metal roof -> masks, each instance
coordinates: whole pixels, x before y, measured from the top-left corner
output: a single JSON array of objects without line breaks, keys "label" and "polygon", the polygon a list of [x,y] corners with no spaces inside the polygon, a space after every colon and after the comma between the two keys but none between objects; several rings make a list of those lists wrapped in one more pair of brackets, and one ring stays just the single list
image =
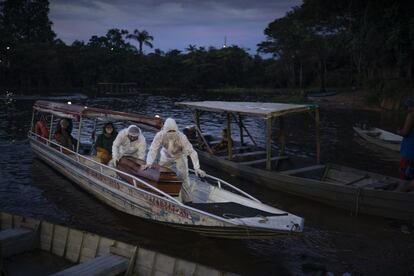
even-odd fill
[{"label": "metal roof", "polygon": [[261,117],[268,118],[281,116],[293,113],[305,112],[319,108],[314,105],[307,105],[289,104],[279,103],[257,102],[240,102],[218,101],[200,101],[198,102],[177,102],[176,105],[185,106],[191,109],[196,110],[203,110],[217,112],[233,112],[235,113]]},{"label": "metal roof", "polygon": [[162,128],[162,121],[160,118],[131,113],[122,112],[109,110],[104,109],[71,104],[45,101],[40,100],[35,102],[33,108],[39,111],[56,115],[56,116],[78,120],[82,117],[83,118],[92,118],[109,119],[121,121],[130,121],[142,124],[158,129]]}]

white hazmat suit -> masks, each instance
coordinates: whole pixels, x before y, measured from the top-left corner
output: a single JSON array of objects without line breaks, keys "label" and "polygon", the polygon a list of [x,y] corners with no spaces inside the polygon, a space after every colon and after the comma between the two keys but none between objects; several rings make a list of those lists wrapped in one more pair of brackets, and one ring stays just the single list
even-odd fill
[{"label": "white hazmat suit", "polygon": [[161,148],[159,165],[171,168],[175,164],[178,176],[182,179],[183,185],[180,192],[181,200],[184,202],[190,200],[189,195],[191,184],[189,180],[188,165],[188,155],[191,158],[195,172],[198,176],[203,177],[207,174],[201,170],[197,153],[187,138],[183,133],[178,131],[177,125],[174,119],[168,117],[161,131],[157,133],[152,142],[146,160],[147,166],[151,165],[155,162],[159,149]]},{"label": "white hazmat suit", "polygon": [[[130,125],[129,127],[120,131],[117,136],[113,143],[112,148],[112,152],[113,160],[117,162],[124,156],[130,156],[144,160],[145,160],[146,142],[145,138],[141,131],[138,127],[134,125]],[[128,136],[138,138],[132,142]]]}]

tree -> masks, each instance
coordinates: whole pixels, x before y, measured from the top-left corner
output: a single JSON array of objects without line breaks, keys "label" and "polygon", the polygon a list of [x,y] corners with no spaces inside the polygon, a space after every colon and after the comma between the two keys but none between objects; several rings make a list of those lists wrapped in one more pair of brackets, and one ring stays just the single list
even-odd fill
[{"label": "tree", "polygon": [[136,40],[139,44],[139,53],[142,54],[143,52],[142,47],[143,49],[143,45],[145,45],[151,48],[153,48],[153,44],[149,41],[153,41],[154,40],[153,36],[149,35],[149,34],[146,30],[140,31],[137,29],[135,29],[133,34],[131,34],[127,35],[127,38],[130,39]]},{"label": "tree", "polygon": [[54,39],[56,35],[51,28],[52,24],[48,17],[49,9],[49,4],[48,0],[6,0],[4,1],[0,1],[0,40],[11,43],[21,42],[36,43],[53,43]]}]

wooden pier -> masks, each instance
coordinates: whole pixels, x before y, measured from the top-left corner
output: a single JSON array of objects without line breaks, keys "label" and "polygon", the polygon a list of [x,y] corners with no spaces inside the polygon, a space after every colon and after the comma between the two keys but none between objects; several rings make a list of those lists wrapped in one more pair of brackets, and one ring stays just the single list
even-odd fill
[{"label": "wooden pier", "polygon": [[234,275],[234,274],[217,270],[206,266],[180,259],[133,245],[114,240],[91,233],[48,222],[0,212],[0,273],[9,274],[7,263],[9,259],[28,252],[40,250],[67,260],[70,265],[59,268],[51,274],[57,276],[78,275],[201,275]]}]

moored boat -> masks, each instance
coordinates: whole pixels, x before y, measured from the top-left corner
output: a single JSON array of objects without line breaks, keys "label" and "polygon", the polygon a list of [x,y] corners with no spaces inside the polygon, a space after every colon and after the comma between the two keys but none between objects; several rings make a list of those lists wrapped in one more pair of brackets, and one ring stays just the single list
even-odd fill
[{"label": "moored boat", "polygon": [[390,150],[399,152],[401,144],[403,137],[399,135],[390,132],[379,128],[375,128],[363,129],[359,127],[353,127],[354,131],[361,137],[367,141],[378,146],[385,148]]},{"label": "moored boat", "polygon": [[[164,179],[176,184],[175,180],[169,171],[157,171],[164,174],[156,179],[143,175],[138,168],[143,161],[127,160],[121,163],[121,167],[114,168],[101,163],[90,152],[90,147],[81,142],[84,136],[93,133],[99,121],[112,121],[133,123],[149,131],[159,130],[163,122],[159,118],[62,103],[38,101],[33,105],[32,127],[28,135],[33,152],[41,159],[103,202],[119,210],[134,216],[147,219],[174,227],[199,233],[203,235],[235,239],[244,238],[268,238],[285,234],[302,232],[304,220],[297,216],[264,204],[252,196],[224,181],[208,174],[204,179],[197,178],[191,170],[191,202],[181,202],[174,186],[172,191],[168,191],[162,188],[166,181],[158,181]],[[52,135],[54,126],[60,118],[73,119],[73,128],[77,130],[77,143],[75,149],[66,148],[58,144]],[[43,122],[38,133],[35,127],[39,121]],[[46,128],[48,135],[44,135]]]},{"label": "moored boat", "polygon": [[[408,183],[400,179],[333,164],[320,164],[319,109],[316,105],[304,105],[256,102],[240,102],[204,101],[202,102],[180,102],[175,104],[192,109],[196,129],[198,134],[198,139],[194,141],[194,145],[203,145],[198,147],[198,153],[202,162],[211,166],[241,177],[247,181],[264,186],[320,202],[356,213],[361,213],[397,219],[414,220],[414,192],[405,193],[398,191]],[[316,151],[316,160],[310,160],[294,156],[288,156],[286,150],[286,127],[284,121],[285,117],[296,114],[312,115],[315,123]],[[224,113],[227,117],[227,126],[228,136],[225,150],[214,151],[214,145],[220,142],[220,138],[204,133],[201,124],[201,114],[207,112]],[[245,117],[254,117],[265,121],[265,132],[266,138],[264,147],[259,145],[250,133],[243,121]],[[278,137],[281,142],[276,151],[272,141],[274,120],[279,120]],[[240,141],[235,141],[231,133],[232,125],[236,125],[239,129]],[[249,138],[249,141],[245,141],[245,137]]]}]

